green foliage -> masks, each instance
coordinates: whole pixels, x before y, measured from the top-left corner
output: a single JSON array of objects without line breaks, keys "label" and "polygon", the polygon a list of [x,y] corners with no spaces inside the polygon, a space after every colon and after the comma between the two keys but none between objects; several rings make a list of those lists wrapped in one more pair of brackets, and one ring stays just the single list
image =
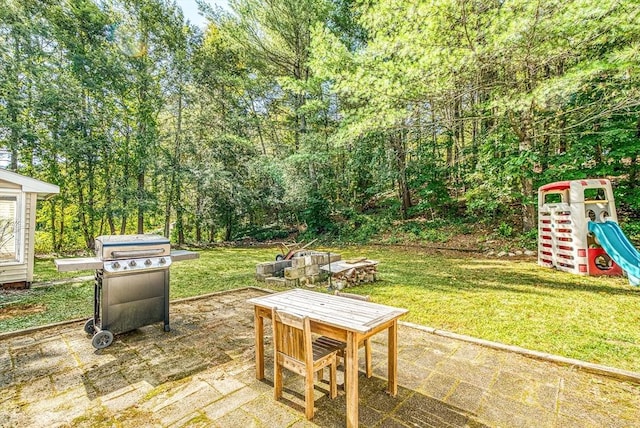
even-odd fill
[{"label": "green foliage", "polygon": [[495,230],[496,234],[500,237],[505,238],[509,238],[513,236],[514,231],[512,226],[504,222],[502,222]]},{"label": "green foliage", "polygon": [[446,225],[443,221],[409,221],[403,223],[398,232],[403,233],[408,241],[421,241],[433,243],[442,243],[447,242],[450,238],[450,233],[444,230]]},{"label": "green foliage", "polygon": [[358,243],[362,244],[378,240],[381,234],[387,230],[390,225],[390,219],[383,216],[370,215],[357,212],[353,210],[343,210],[340,214],[340,221],[336,222],[336,227],[335,238],[338,242],[349,243]]},{"label": "green foliage", "polygon": [[[535,189],[551,181],[590,177],[613,177],[618,205],[631,220],[640,214],[638,102],[640,27],[638,2],[568,0],[457,2],[447,0],[366,2],[347,0],[239,0],[231,2],[233,13],[204,8],[211,21],[205,32],[187,25],[178,4],[159,0],[30,2],[6,1],[0,11],[0,143],[10,169],[60,185],[61,195],[39,206],[37,251],[57,253],[91,248],[98,233],[164,232],[178,243],[235,239],[250,231],[268,239],[267,224],[281,230],[306,229],[309,235],[325,234],[348,242],[397,238],[388,231],[392,221],[454,219],[462,215],[493,227],[504,224],[517,231],[535,225]],[[402,239],[441,242],[449,235],[429,228],[401,231]]]},{"label": "green foliage", "polygon": [[302,210],[301,215],[303,223],[306,224],[308,232],[314,235],[330,232],[334,227],[331,217],[331,211],[330,202],[321,195],[317,193],[311,193],[306,200],[306,207]]},{"label": "green foliage", "polygon": [[534,251],[537,250],[538,229],[533,229],[519,235],[517,238],[518,247]]},{"label": "green foliage", "polygon": [[419,187],[416,193],[420,200],[411,208],[410,213],[414,216],[425,215],[427,214],[433,217],[438,216],[450,216],[455,208],[455,204],[453,199],[450,195],[444,181],[440,179],[435,179],[426,183]]}]

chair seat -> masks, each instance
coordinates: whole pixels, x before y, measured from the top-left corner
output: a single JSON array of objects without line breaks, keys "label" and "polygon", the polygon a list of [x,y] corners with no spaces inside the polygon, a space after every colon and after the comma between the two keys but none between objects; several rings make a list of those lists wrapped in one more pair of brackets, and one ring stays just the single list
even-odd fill
[{"label": "chair seat", "polygon": [[346,343],[342,341],[324,336],[320,336],[314,341],[314,345],[316,345],[320,347],[342,351],[346,350]]},{"label": "chair seat", "polygon": [[[346,343],[342,341],[332,338],[325,336],[320,336],[314,341],[314,345],[323,347],[329,349],[333,349],[338,351],[338,356],[344,359],[346,352]],[[365,339],[358,344],[358,348],[365,348],[366,375],[369,379],[373,373],[372,369],[371,354],[372,353],[370,339]]]},{"label": "chair seat", "polygon": [[330,354],[335,352],[339,353],[345,349],[346,345],[344,342],[336,341],[327,337],[328,341],[320,340],[322,337],[312,343],[313,357],[314,360],[318,360]]}]

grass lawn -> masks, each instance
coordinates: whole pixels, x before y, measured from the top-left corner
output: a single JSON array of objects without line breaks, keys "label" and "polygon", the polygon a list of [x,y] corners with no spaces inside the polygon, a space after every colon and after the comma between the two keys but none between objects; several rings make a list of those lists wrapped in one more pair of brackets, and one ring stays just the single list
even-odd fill
[{"label": "grass lawn", "polygon": [[[380,281],[370,285],[351,288],[350,292],[371,295],[374,301],[406,308],[411,311],[403,320],[490,340],[640,372],[640,289],[629,286],[625,278],[584,277],[538,267],[535,260],[487,259],[472,255],[439,255],[416,249],[369,247],[331,249],[347,257],[366,256],[380,261]],[[265,285],[254,281],[255,264],[273,259],[278,251],[274,248],[219,248],[200,252],[200,260],[175,263],[171,269],[171,298],[180,298],[251,285]],[[92,315],[93,281],[86,281],[0,294],[0,332]],[[36,280],[52,280],[71,276],[56,273],[51,260],[37,260],[36,265]],[[71,275],[94,275],[92,270]],[[317,286],[315,290],[326,291],[325,286]]]}]

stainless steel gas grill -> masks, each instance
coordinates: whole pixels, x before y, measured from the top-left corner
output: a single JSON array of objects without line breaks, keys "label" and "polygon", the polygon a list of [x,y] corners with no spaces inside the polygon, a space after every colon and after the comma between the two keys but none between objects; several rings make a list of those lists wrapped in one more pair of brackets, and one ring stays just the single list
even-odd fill
[{"label": "stainless steel gas grill", "polygon": [[130,331],[140,327],[163,321],[165,331],[169,332],[169,268],[174,261],[198,258],[198,253],[186,251],[171,251],[169,239],[156,235],[108,235],[96,237],[96,258],[59,259],[55,261],[59,271],[82,270],[92,268],[96,269],[94,288],[94,316],[86,322],[84,330],[92,336],[92,345],[99,350],[112,344],[114,335]]}]

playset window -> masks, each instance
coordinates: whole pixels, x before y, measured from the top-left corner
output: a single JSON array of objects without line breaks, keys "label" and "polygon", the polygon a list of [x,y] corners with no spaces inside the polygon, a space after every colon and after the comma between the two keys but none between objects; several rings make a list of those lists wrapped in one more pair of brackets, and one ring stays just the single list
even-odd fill
[{"label": "playset window", "polygon": [[584,190],[584,200],[586,201],[597,200],[604,200],[606,199],[605,194],[605,190],[602,188],[589,188]]},{"label": "playset window", "polygon": [[547,204],[562,203],[562,194],[560,193],[548,193],[544,195],[544,203]]}]

